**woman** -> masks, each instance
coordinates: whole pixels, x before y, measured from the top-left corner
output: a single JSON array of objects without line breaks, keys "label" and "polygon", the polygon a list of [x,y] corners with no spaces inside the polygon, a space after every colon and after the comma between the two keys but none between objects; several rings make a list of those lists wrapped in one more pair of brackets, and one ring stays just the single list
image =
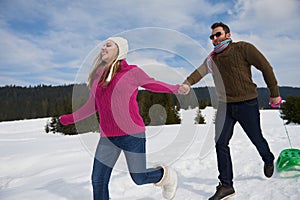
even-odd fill
[{"label": "woman", "polygon": [[108,186],[112,170],[121,152],[124,152],[130,174],[134,182],[138,185],[153,183],[157,186],[161,186],[163,190],[163,196],[167,199],[172,199],[175,195],[177,184],[177,176],[176,172],[168,167],[162,166],[156,168],[146,169],[145,125],[139,113],[138,104],[136,100],[138,92],[138,86],[154,92],[171,93],[183,93],[184,88],[180,85],[170,85],[150,78],[145,72],[136,66],[127,64],[126,59],[128,48],[128,44],[126,39],[119,37],[112,37],[106,40],[106,41],[94,63],[94,67],[89,76],[88,83],[90,90],[90,96],[86,103],[79,109],[73,113],[61,116],[59,121],[64,125],[66,125],[77,122],[97,112],[98,112],[100,120],[100,129],[101,137],[98,144],[95,155],[92,176],[93,196],[95,200],[105,200],[109,199],[109,193]]}]

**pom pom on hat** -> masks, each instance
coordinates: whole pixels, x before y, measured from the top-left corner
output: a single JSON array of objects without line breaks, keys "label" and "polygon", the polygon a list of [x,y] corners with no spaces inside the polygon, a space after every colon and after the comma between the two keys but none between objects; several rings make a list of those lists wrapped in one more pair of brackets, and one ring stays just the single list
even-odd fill
[{"label": "pom pom on hat", "polygon": [[128,44],[127,40],[121,37],[111,37],[106,40],[110,40],[117,44],[119,52],[118,56],[114,63],[113,63],[108,76],[106,80],[108,82],[110,82],[112,78],[112,74],[115,66],[115,64],[118,60],[122,60],[126,58],[127,57],[128,49]]}]

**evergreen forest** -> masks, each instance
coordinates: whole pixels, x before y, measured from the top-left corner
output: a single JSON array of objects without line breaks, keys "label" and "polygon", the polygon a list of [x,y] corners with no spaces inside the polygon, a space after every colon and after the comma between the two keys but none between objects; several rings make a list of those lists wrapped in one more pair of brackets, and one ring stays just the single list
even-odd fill
[{"label": "evergreen forest", "polygon": [[[48,117],[53,117],[49,123],[58,124],[58,117],[63,114],[70,113],[78,108],[85,103],[89,95],[89,90],[85,84],[77,84],[73,85],[54,86],[44,85],[40,85],[32,87],[8,86],[0,87],[0,121],[5,121],[29,119]],[[155,93],[144,90],[139,90],[137,100],[139,105],[140,113],[146,125],[177,124],[181,121],[178,113],[180,109],[198,108],[202,109],[208,106],[216,106],[216,97],[214,88],[203,87],[195,88],[187,96],[161,93]],[[282,107],[282,112],[283,118],[288,120],[289,123],[292,122],[298,123],[300,112],[299,104],[300,92],[300,88],[288,87],[280,87],[280,94],[286,102]],[[260,109],[270,109],[269,102],[269,92],[267,88],[258,88],[258,97]],[[85,132],[91,130],[96,130],[98,127],[97,123],[90,124],[85,121],[86,127],[80,132]],[[63,127],[56,125],[54,130],[50,130],[50,125],[46,131],[59,132]],[[205,123],[199,112],[196,120],[200,123]],[[67,131],[62,132],[75,133],[75,126]],[[96,116],[91,116],[95,119]],[[153,116],[160,116],[158,117],[151,117]]]}]

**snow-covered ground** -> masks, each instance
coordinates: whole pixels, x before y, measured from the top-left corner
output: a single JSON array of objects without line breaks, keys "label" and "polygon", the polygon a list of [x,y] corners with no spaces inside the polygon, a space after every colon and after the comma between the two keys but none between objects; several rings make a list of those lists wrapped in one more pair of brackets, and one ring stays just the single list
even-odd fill
[{"label": "snow-covered ground", "polygon": [[[44,133],[44,127],[48,119],[40,119],[5,122],[0,122],[0,200],[25,200],[29,199],[58,200],[85,200],[92,199],[92,193],[90,179],[94,152],[99,136],[96,132],[74,136],[64,136],[60,134]],[[211,108],[207,108],[201,112],[205,117],[207,123],[202,125],[193,125],[196,110],[182,111],[183,120],[181,125],[147,127],[147,133],[148,167],[163,164],[171,165],[178,173],[179,181],[176,200],[195,200],[208,199],[215,191],[215,187],[218,183],[215,151],[213,144],[213,118],[215,111]],[[298,200],[300,196],[300,170],[285,172],[275,172],[274,176],[270,179],[265,178],[263,174],[263,164],[256,150],[237,123],[235,133],[230,143],[234,168],[234,183],[236,195],[230,199],[243,200],[259,200],[264,199],[271,200],[283,200],[287,199]],[[152,184],[140,186],[135,185],[129,176],[123,156],[121,156],[113,172],[110,185],[111,199],[116,200],[153,200],[162,199],[161,190]],[[264,135],[277,159],[282,150],[290,147],[281,118],[278,110],[261,110],[261,116]],[[300,125],[286,125],[294,148],[300,148]]]}]

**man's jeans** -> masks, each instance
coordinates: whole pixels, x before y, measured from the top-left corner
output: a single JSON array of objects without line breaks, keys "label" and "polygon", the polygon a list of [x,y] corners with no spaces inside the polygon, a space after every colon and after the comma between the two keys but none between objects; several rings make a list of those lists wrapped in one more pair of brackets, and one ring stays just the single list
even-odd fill
[{"label": "man's jeans", "polygon": [[223,185],[232,186],[233,184],[233,174],[231,157],[230,155],[229,142],[233,134],[234,125],[238,122],[246,133],[248,137],[255,146],[258,151],[264,162],[268,164],[273,163],[274,156],[271,152],[267,142],[263,136],[260,126],[260,115],[259,111],[257,98],[247,101],[235,103],[227,103],[219,102],[219,104],[216,116],[216,137],[215,135],[217,159],[219,174],[219,179]]},{"label": "man's jeans", "polygon": [[163,175],[163,171],[162,168],[154,168],[146,169],[146,155],[145,153],[146,149],[145,142],[146,144],[145,133],[130,135],[123,136],[104,138],[106,137],[101,137],[96,150],[94,161],[92,176],[93,194],[94,200],[109,200],[109,193],[108,186],[112,170],[122,150],[124,152],[130,174],[134,182],[139,185],[150,183],[156,183],[160,181]]}]

